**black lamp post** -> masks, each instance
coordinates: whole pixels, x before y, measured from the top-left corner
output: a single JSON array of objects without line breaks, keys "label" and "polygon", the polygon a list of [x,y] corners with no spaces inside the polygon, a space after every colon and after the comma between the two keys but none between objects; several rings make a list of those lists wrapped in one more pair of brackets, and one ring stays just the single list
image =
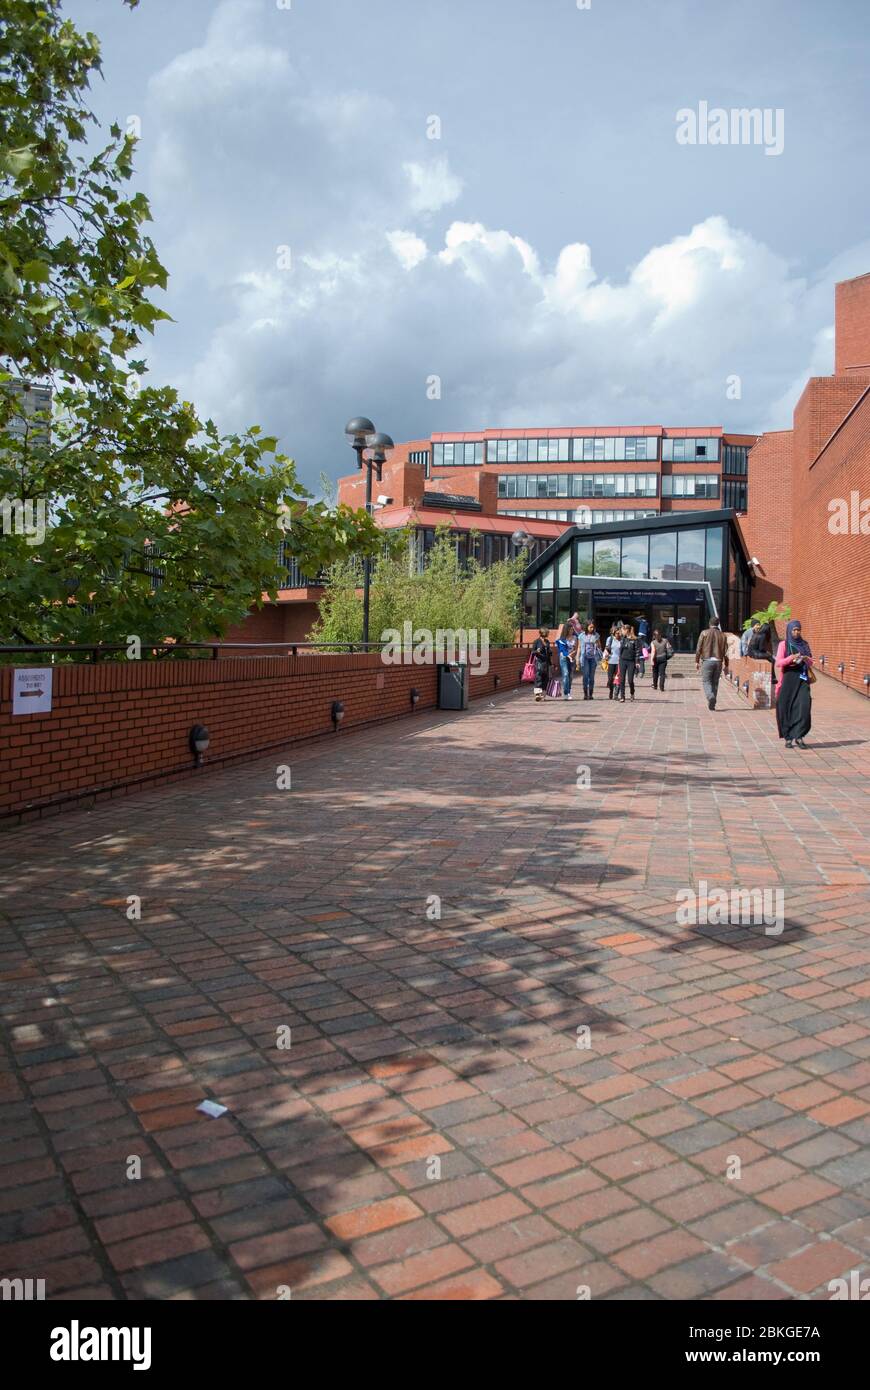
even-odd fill
[{"label": "black lamp post", "polygon": [[[355,417],[345,426],[345,432],[352,447],[356,453],[358,469],[367,468],[365,508],[368,514],[372,515],[372,469],[380,482],[387,451],[395,446],[389,435],[376,432],[373,424],[367,417]],[[364,559],[363,592],[363,620],[362,643],[367,648],[369,636],[370,577],[371,571],[370,559],[367,555]],[[368,448],[371,455],[366,459],[364,451]]]}]

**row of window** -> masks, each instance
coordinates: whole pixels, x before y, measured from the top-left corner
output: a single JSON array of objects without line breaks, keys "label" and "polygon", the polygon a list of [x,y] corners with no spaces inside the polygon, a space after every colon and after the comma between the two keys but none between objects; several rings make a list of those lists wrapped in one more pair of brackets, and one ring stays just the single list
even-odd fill
[{"label": "row of window", "polygon": [[526,498],[541,497],[617,497],[628,496],[657,497],[657,473],[599,474],[559,473],[542,475],[524,474],[500,475],[498,479],[498,496]]},{"label": "row of window", "polygon": [[[657,437],[593,436],[565,436],[556,438],[532,439],[503,439],[486,441],[486,463],[596,461],[654,461],[658,459]],[[720,457],[720,441],[718,437],[663,437],[661,460],[675,462],[718,461]],[[432,444],[432,466],[482,466],[484,459],[484,441],[452,441]],[[748,446],[726,445],[724,451],[725,470],[744,475],[747,468]],[[411,459],[417,462],[426,461],[426,455],[421,451]]]},{"label": "row of window", "polygon": [[[485,568],[500,561],[512,558],[518,553],[510,536],[456,531],[454,535],[457,558],[460,564],[464,564],[472,558]],[[416,568],[421,572],[425,567],[428,555],[435,542],[435,528],[422,527],[415,530],[413,543]],[[550,539],[530,540],[528,547],[528,562],[530,563],[552,543]]]},{"label": "row of window", "polygon": [[711,499],[719,497],[719,478],[717,474],[699,475],[662,475],[662,497],[695,497]]},{"label": "row of window", "polygon": [[740,475],[746,475],[748,470],[748,462],[749,446],[740,446],[725,444],[723,454],[723,472]]},{"label": "row of window", "polygon": [[[657,437],[653,436],[636,437],[614,436],[566,436],[557,438],[488,440],[486,444],[486,462],[491,463],[528,463],[583,461],[654,461],[658,459]],[[483,441],[470,442],[455,441],[432,444],[432,466],[480,466],[483,461]]]},{"label": "row of window", "polygon": [[737,511],[747,512],[747,501],[748,487],[747,483],[735,482],[725,480],[723,484],[723,503],[726,508],[732,508]]},{"label": "row of window", "polygon": [[719,459],[719,441],[718,437],[676,438],[662,438],[662,460],[678,462],[689,461],[714,461]]},{"label": "row of window", "polygon": [[432,445],[432,466],[483,466],[483,441],[469,442],[456,441],[458,442],[436,443]]},{"label": "row of window", "polygon": [[556,561],[542,572],[533,587],[544,589],[570,587],[572,574],[633,579],[708,581],[716,589],[722,584],[722,526],[714,526],[618,537],[576,540],[565,548]]},{"label": "row of window", "polygon": [[527,517],[542,520],[566,521],[584,525],[626,520],[633,520],[659,515],[654,511],[635,509],[583,509],[557,511],[546,509],[527,510],[501,509],[499,515],[505,515]]}]

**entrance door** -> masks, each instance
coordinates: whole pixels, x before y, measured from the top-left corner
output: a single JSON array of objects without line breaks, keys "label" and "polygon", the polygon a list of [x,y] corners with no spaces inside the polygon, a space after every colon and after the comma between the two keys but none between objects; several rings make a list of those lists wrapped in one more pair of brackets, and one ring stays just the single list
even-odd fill
[{"label": "entrance door", "polygon": [[676,641],[671,638],[676,650],[684,652],[694,652],[696,648],[698,639],[703,626],[703,610],[702,605],[696,603],[675,606],[675,624],[677,636]]},{"label": "entrance door", "polygon": [[637,631],[639,615],[645,616],[651,629],[655,624],[651,621],[653,610],[647,605],[608,604],[596,604],[594,614],[597,630],[602,637],[607,637],[614,622],[629,624]]}]

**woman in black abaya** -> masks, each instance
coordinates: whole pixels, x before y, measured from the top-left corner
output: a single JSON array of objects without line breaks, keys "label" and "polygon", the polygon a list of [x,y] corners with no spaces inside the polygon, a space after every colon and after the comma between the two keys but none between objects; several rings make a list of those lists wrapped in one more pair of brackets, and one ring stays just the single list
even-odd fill
[{"label": "woman in black abaya", "polygon": [[792,619],[787,626],[785,640],[779,643],[776,656],[776,668],[780,679],[777,687],[776,712],[779,736],[784,739],[786,748],[807,748],[804,738],[811,728],[811,701],[810,685],[815,679],[812,672],[813,660],[809,644],[803,639],[800,622]]}]

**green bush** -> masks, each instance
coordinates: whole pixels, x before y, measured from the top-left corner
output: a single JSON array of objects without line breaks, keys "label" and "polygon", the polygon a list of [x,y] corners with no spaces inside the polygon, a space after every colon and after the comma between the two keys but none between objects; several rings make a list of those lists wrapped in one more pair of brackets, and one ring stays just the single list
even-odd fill
[{"label": "green bush", "polygon": [[[440,527],[423,572],[418,574],[411,537],[406,537],[373,566],[370,590],[370,641],[379,641],[390,628],[401,632],[408,621],[414,629],[488,631],[490,646],[513,643],[520,620],[521,581],[526,562],[523,556],[484,568],[472,559],[462,569],[457,561],[455,533]],[[327,587],[319,606],[320,616],[312,631],[312,641],[328,644],[362,641],[362,568],[357,562],[335,564],[328,574]]]}]

